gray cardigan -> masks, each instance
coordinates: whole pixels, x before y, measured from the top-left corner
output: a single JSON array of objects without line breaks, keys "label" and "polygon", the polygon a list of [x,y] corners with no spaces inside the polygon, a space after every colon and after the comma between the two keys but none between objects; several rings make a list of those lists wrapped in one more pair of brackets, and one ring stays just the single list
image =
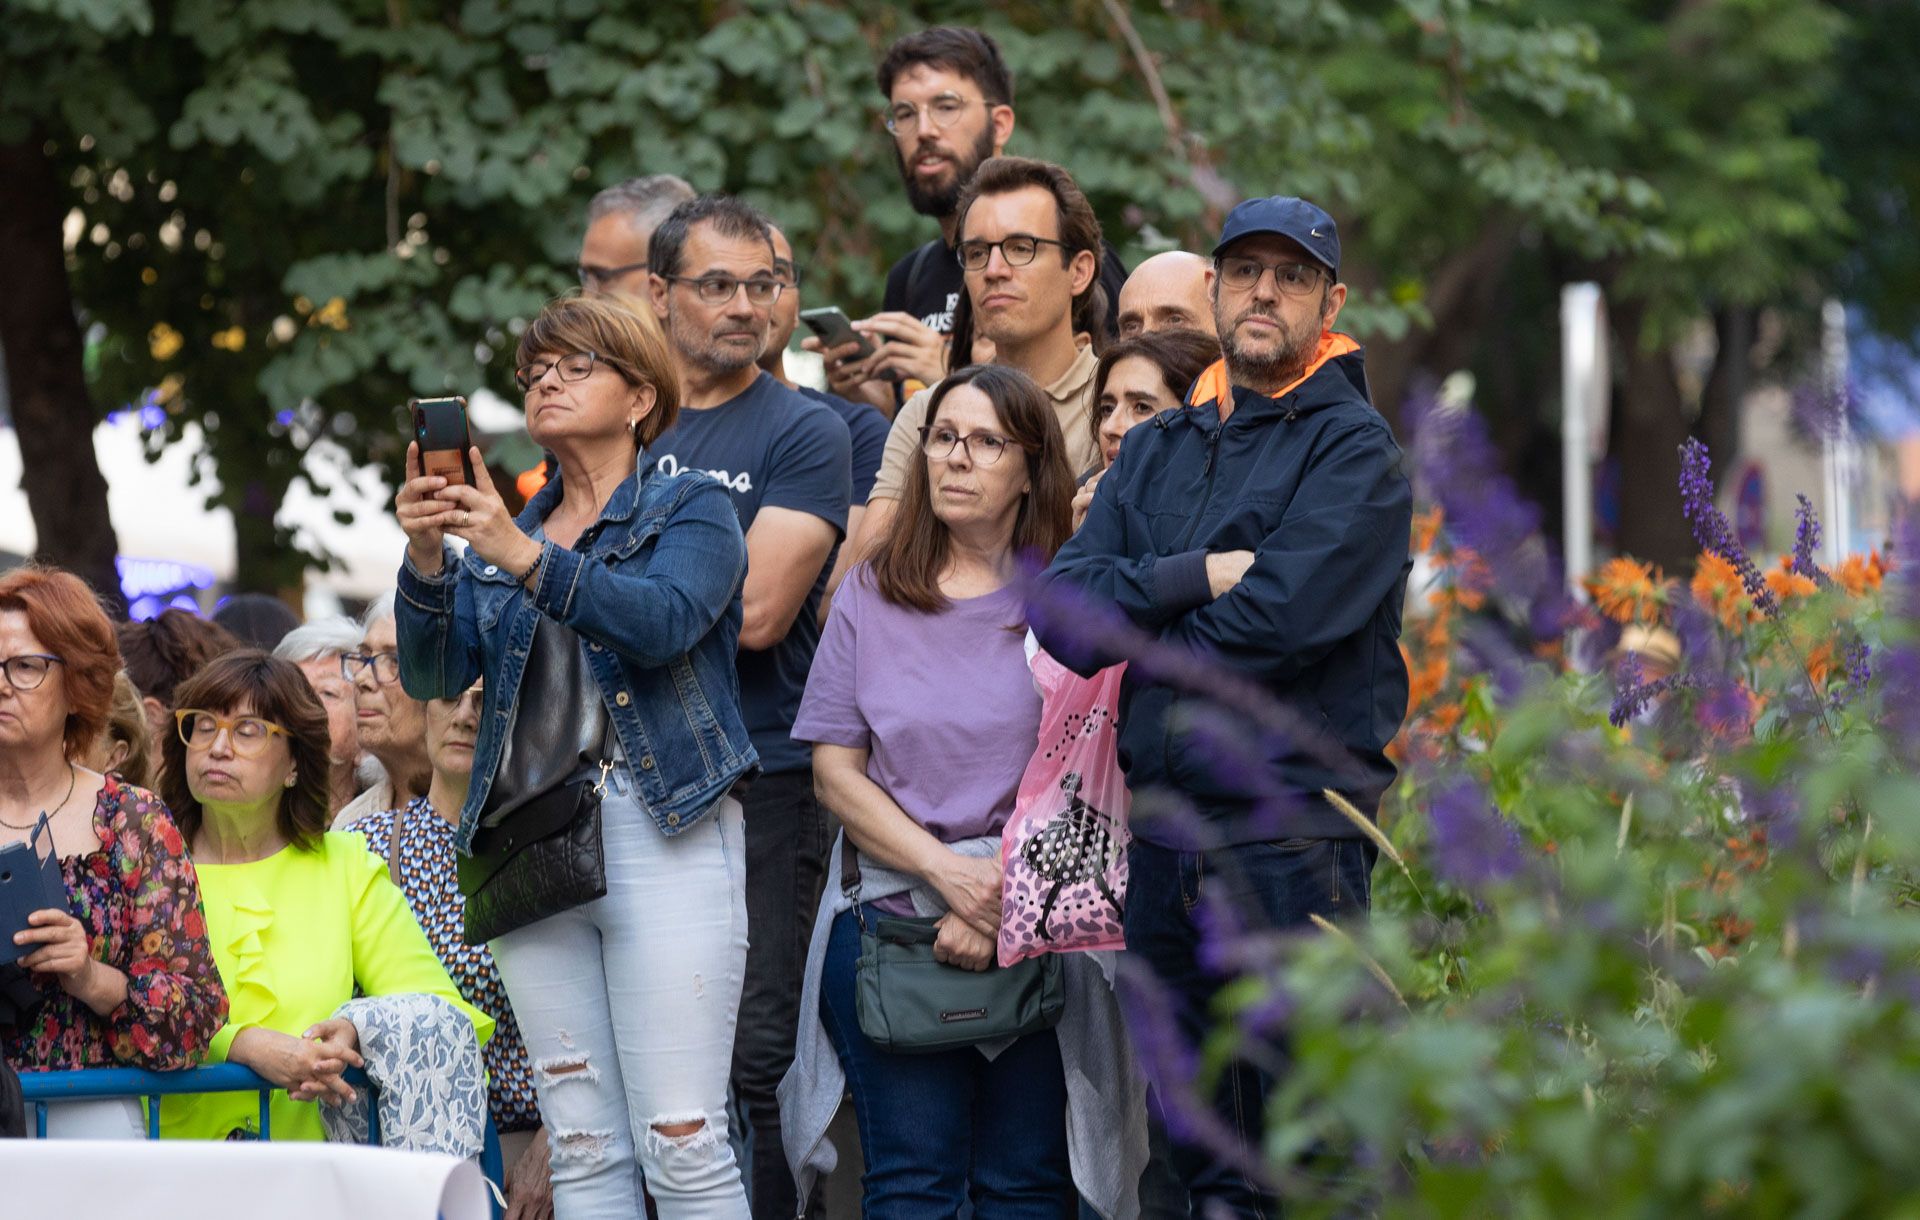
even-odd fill
[{"label": "gray cardigan", "polygon": [[[1083,1198],[1106,1220],[1135,1220],[1140,1215],[1137,1187],[1147,1156],[1145,1081],[1134,1058],[1112,988],[1112,953],[1075,953],[1064,957],[1066,1004],[1057,1032],[1068,1095],[1068,1141],[1072,1177]],[[819,1015],[826,949],[833,920],[853,905],[838,885],[845,834],[836,840],[829,863],[827,886],[816,917],[807,957],[795,1058],[778,1089],[784,1150],[802,1200],[808,1197],[816,1177],[835,1168],[838,1155],[825,1134],[846,1093],[844,1071]],[[860,898],[864,903],[909,892],[917,914],[934,917],[947,909],[937,893],[918,877],[878,867],[869,856],[861,860]],[[997,859],[1001,838],[995,835],[948,844],[958,854]],[[990,1058],[1005,1047],[1001,1042],[977,1048]]]}]

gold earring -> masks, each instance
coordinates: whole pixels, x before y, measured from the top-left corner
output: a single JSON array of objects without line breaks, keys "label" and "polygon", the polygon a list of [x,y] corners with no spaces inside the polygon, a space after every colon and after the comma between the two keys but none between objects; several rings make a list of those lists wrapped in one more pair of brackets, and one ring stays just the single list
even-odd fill
[{"label": "gold earring", "polygon": [[627,426],[630,436],[635,443],[639,443],[637,433],[639,420],[637,419],[630,419]]}]

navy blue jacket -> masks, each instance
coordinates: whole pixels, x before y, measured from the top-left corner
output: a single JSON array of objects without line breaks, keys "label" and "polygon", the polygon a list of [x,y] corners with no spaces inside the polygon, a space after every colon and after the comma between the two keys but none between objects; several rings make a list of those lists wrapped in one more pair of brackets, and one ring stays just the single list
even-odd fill
[{"label": "navy blue jacket", "polygon": [[[1058,612],[1077,603],[1094,614],[1120,615],[1154,638],[1250,681],[1282,705],[1279,715],[1259,720],[1193,690],[1138,675],[1143,665],[1131,665],[1121,704],[1121,760],[1135,794],[1154,810],[1153,796],[1173,797],[1203,819],[1206,837],[1219,844],[1360,835],[1320,794],[1331,787],[1371,816],[1397,771],[1384,753],[1405,715],[1409,677],[1397,642],[1410,559],[1411,491],[1391,429],[1369,403],[1361,350],[1346,336],[1328,335],[1304,378],[1276,397],[1228,385],[1223,363],[1203,373],[1185,405],[1129,432],[1085,519],[1042,576],[1034,607],[1035,630],[1050,653],[1085,674],[1120,658],[1109,646],[1087,647],[1084,614]],[[1256,558],[1239,584],[1217,599],[1209,595],[1207,554],[1250,549]],[[1133,828],[1147,841],[1191,846],[1193,828],[1150,815]],[[1234,408],[1222,424],[1217,397],[1232,393]]]}]

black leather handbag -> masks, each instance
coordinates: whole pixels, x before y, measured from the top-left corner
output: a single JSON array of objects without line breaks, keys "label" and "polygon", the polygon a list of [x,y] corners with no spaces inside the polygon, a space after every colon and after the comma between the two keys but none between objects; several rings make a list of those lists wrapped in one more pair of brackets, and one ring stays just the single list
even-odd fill
[{"label": "black leather handbag", "polygon": [[465,899],[465,943],[476,945],[606,895],[601,808],[614,749],[611,722],[576,633],[542,614],[538,620],[503,751],[468,853],[458,859],[458,880]]}]

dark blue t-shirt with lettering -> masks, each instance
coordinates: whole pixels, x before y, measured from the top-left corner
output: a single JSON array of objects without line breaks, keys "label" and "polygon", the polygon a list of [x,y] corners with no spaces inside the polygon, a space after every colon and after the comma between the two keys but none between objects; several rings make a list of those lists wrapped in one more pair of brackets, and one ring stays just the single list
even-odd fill
[{"label": "dark blue t-shirt with lettering", "polygon": [[891,421],[870,403],[857,403],[811,387],[798,386],[798,392],[832,409],[848,427],[851,443],[853,505],[864,506],[871,494],[881,466]]},{"label": "dark blue t-shirt with lettering", "polygon": [[[663,471],[701,470],[726,486],[745,532],[764,507],[806,512],[829,522],[843,539],[852,495],[851,443],[847,427],[831,409],[785,387],[763,371],[745,391],[715,408],[681,410],[674,425],[648,448],[648,457]],[[790,736],[819,636],[818,607],[834,559],[831,551],[785,638],[763,651],[739,650],[737,663],[743,716],[765,771],[770,774],[800,770],[810,765],[810,750]]]}]

